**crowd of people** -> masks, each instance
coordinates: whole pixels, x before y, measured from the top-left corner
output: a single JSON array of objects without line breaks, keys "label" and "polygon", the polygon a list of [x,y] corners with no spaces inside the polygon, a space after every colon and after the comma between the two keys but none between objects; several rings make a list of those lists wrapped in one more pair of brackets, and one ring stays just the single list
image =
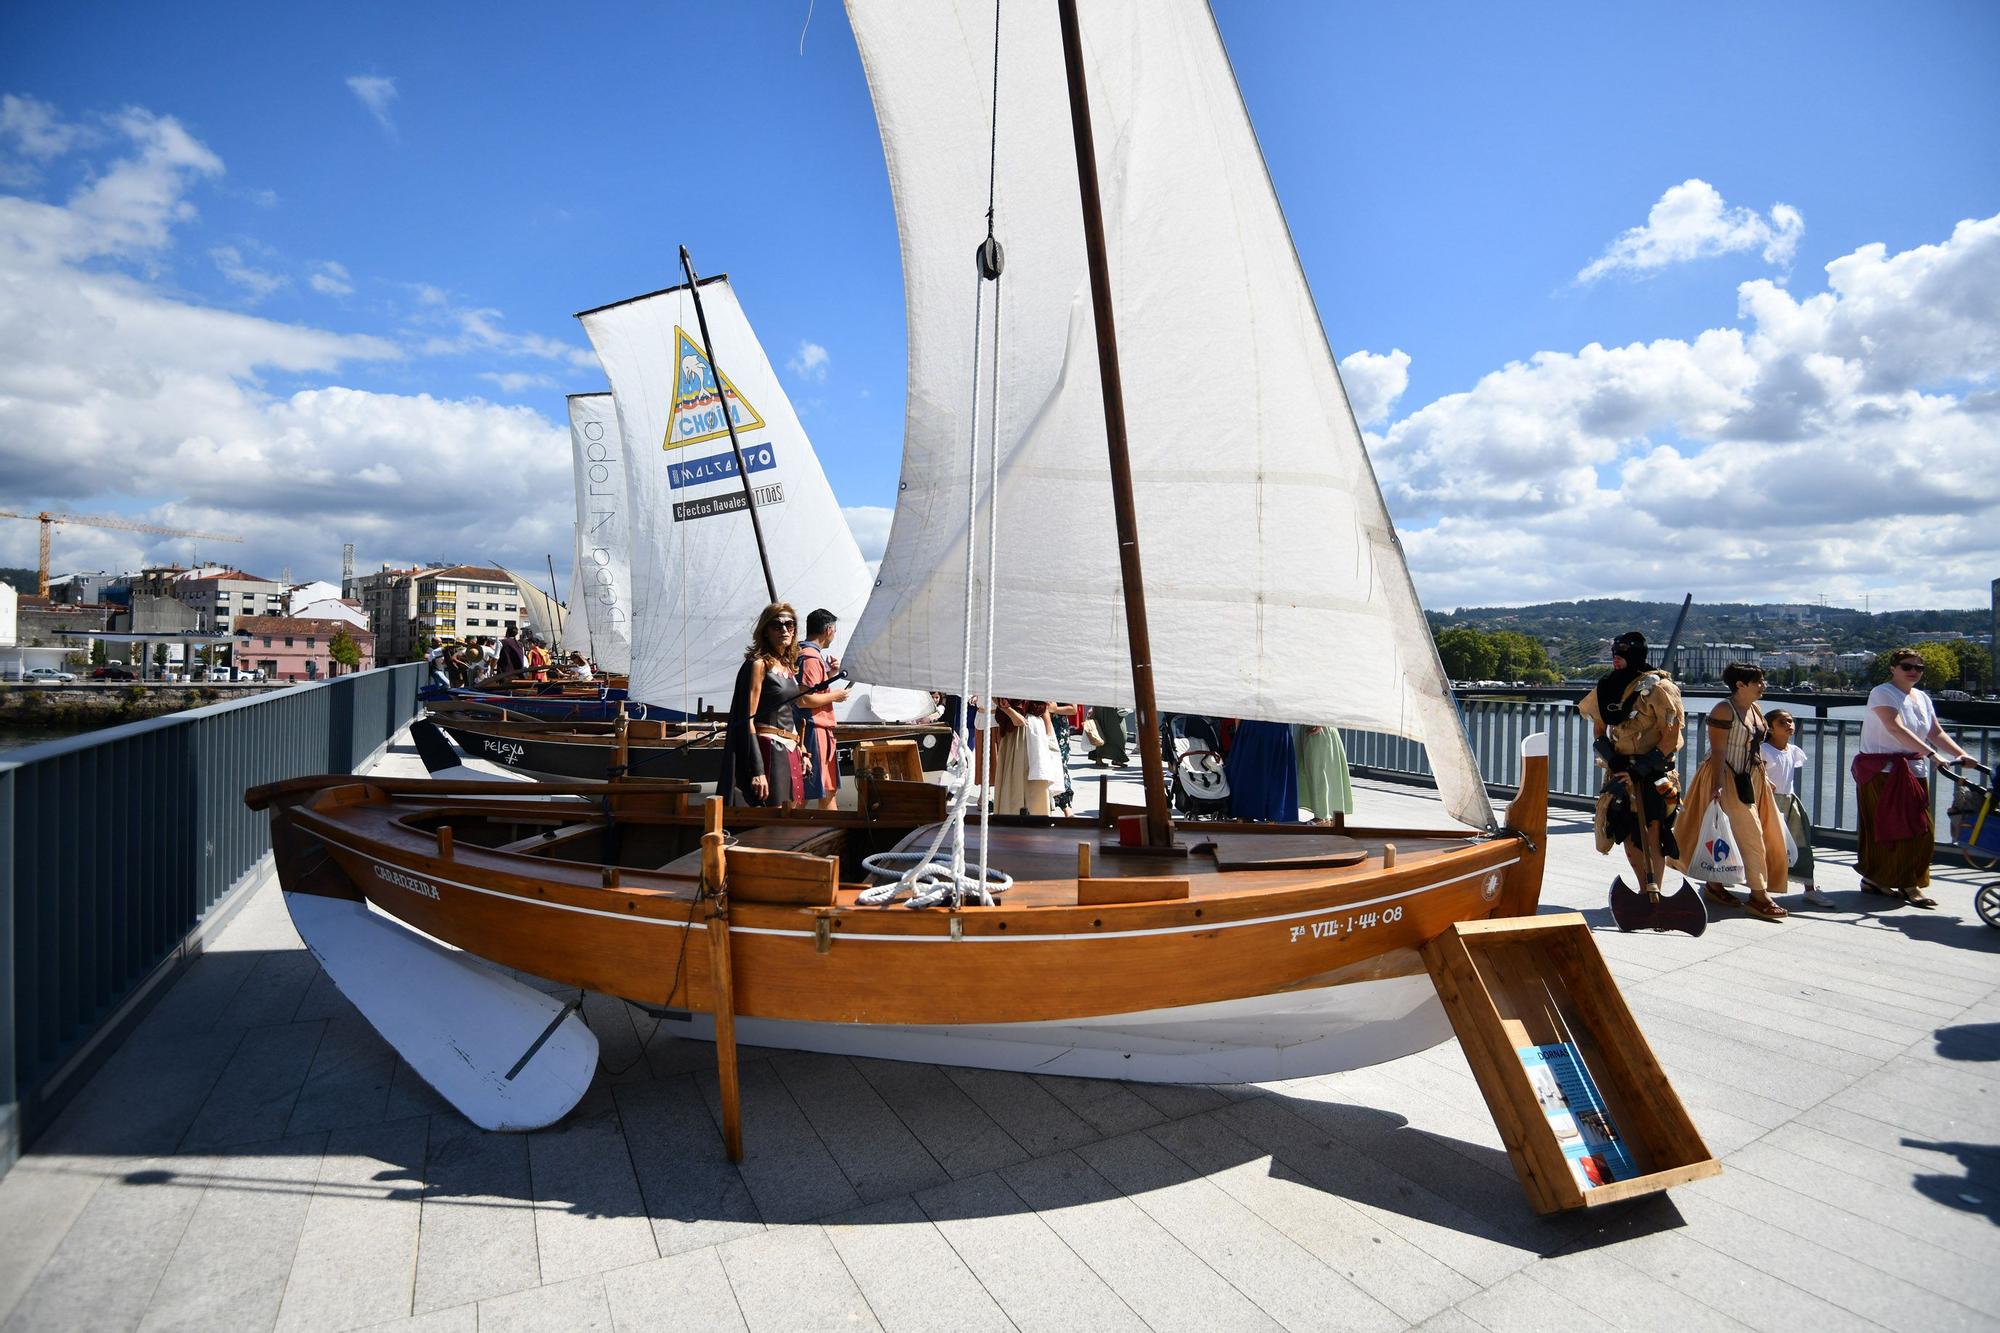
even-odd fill
[{"label": "crowd of people", "polygon": [[592,681],[597,673],[581,650],[558,654],[538,632],[509,626],[500,637],[474,636],[464,640],[442,639],[427,651],[425,657],[434,684],[454,688],[482,688],[512,682]]},{"label": "crowd of people", "polygon": [[[1702,892],[1714,906],[1738,907],[1763,920],[1782,921],[1789,911],[1773,897],[1797,883],[1809,904],[1833,906],[1815,882],[1812,828],[1800,790],[1808,756],[1792,741],[1797,722],[1787,710],[1762,710],[1766,673],[1752,662],[1732,662],[1721,673],[1730,694],[1706,715],[1708,753],[1683,790],[1673,760],[1683,741],[1684,713],[1681,695],[1668,673],[1649,664],[1646,638],[1634,631],[1613,642],[1612,669],[1577,706],[1594,726],[1605,777],[1596,807],[1596,841],[1601,854],[1622,845],[1644,890],[1658,893],[1668,864],[1704,880]],[[1861,889],[1923,909],[1937,906],[1927,893],[1934,842],[1933,818],[1925,782],[1928,764],[1963,765],[1971,759],[1939,723],[1932,700],[1920,685],[1925,667],[1921,655],[1908,647],[1890,654],[1891,677],[1868,695],[1852,775],[1856,785]],[[1741,884],[1747,896],[1739,899],[1724,880]]]}]

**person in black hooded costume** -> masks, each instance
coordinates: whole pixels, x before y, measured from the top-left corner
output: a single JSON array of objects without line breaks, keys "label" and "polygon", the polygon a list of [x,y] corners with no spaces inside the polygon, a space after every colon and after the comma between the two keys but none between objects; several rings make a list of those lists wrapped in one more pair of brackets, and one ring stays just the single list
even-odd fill
[{"label": "person in black hooded costume", "polygon": [[1612,668],[1576,706],[1595,726],[1597,758],[1607,772],[1596,806],[1595,841],[1599,854],[1608,854],[1614,845],[1623,844],[1642,890],[1655,891],[1662,885],[1667,858],[1679,856],[1673,833],[1673,817],[1679,803],[1680,785],[1673,759],[1683,740],[1684,713],[1679,690],[1665,671],[1648,666],[1645,635],[1633,630],[1613,640]]}]

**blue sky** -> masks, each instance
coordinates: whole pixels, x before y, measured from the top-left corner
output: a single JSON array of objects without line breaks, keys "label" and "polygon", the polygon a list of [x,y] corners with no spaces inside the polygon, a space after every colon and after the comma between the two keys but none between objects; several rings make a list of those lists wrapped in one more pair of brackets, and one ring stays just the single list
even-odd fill
[{"label": "blue sky", "polygon": [[[857,57],[838,4],[797,2],[599,6],[12,5],[0,12],[0,190],[22,235],[63,234],[10,255],[26,271],[0,326],[0,507],[125,513],[245,533],[244,563],[331,575],[347,539],[363,561],[562,556],[560,395],[602,388],[572,312],[675,282],[675,245],[687,243],[704,271],[728,270],[788,387],[867,548],[895,494],[904,369],[901,281],[887,177]],[[1497,7],[1217,2],[1216,15],[1337,354],[1379,357],[1347,367],[1357,402],[1381,400],[1370,440],[1429,605],[1665,591],[1688,580],[1683,561],[1591,559],[1592,536],[1615,526],[1649,549],[1683,550],[1747,528],[1762,542],[1711,573],[1709,595],[1976,604],[2000,563],[1983,477],[1949,475],[1963,455],[2000,443],[1985,403],[2000,367],[1995,239],[1953,228],[2000,214],[2000,8],[1987,3]],[[72,528],[60,538],[59,565],[186,557],[185,547]],[[1627,261],[1578,280],[1668,196],[1688,207],[1627,244]],[[32,525],[0,524],[0,564],[32,560]],[[1718,500],[1758,496],[1718,522],[1660,494]],[[1937,291],[1996,296],[1940,324]],[[1774,407],[1786,377],[1805,376],[1814,410]],[[1860,254],[1851,290],[1830,297],[1827,264]]]}]

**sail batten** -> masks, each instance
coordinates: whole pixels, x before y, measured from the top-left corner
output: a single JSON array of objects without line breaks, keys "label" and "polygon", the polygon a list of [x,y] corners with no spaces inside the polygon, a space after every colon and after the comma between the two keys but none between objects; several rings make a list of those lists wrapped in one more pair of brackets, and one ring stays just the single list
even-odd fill
[{"label": "sail batten", "polygon": [[811,443],[726,278],[707,277],[700,286],[722,376],[718,378],[701,344],[693,299],[685,285],[579,315],[610,381],[629,513],[629,567],[632,620],[629,692],[633,698],[689,713],[701,705],[726,708],[754,621],[768,598],[723,411],[737,428],[778,594],[803,616],[822,606],[852,625],[869,595],[869,574]]},{"label": "sail batten", "polygon": [[[1425,741],[1447,808],[1465,822],[1490,827],[1493,817],[1218,32],[1200,0],[1096,0],[1079,8],[1115,312],[1157,692],[1163,710],[1345,725]],[[858,674],[912,688],[956,689],[965,631],[983,660],[985,623],[962,624],[975,247],[985,233],[989,131],[995,132],[996,232],[1007,252],[998,386],[1000,481],[992,493],[978,480],[979,527],[997,523],[1002,554],[995,622],[996,694],[1130,704],[1131,690],[1088,280],[1059,35],[1053,6],[1002,6],[998,124],[992,125],[994,9],[990,0],[945,0],[914,8],[883,0],[848,0],[882,135],[902,241],[910,347],[905,453],[897,511],[875,592],[847,660]]]}]

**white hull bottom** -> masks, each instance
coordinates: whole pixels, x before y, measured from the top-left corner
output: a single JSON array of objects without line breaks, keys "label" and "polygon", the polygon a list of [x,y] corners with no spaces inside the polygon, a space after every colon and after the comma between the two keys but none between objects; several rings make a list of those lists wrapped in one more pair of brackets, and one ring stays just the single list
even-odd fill
[{"label": "white hull bottom", "polygon": [[[1453,1036],[1428,974],[1421,974],[1186,1007],[1067,1021],[936,1027],[814,1023],[738,1017],[737,1039],[751,1045],[947,1065],[1160,1083],[1220,1083],[1263,1082],[1312,1076],[1384,1062],[1425,1050]],[[712,1041],[712,1016],[691,1014],[680,1035]]]},{"label": "white hull bottom", "polygon": [[299,934],[338,989],[419,1075],[473,1123],[487,1130],[534,1130],[563,1118],[588,1089],[599,1063],[598,1041],[578,1015],[550,997],[469,954],[436,942],[353,900],[286,891],[285,902]]}]

